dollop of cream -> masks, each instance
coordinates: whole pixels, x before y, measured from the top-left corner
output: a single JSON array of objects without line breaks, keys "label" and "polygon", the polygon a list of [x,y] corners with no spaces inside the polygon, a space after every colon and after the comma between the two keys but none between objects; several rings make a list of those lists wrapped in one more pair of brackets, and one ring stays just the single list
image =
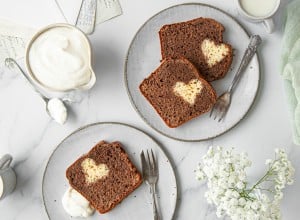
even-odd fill
[{"label": "dollop of cream", "polygon": [[63,207],[68,214],[73,217],[86,217],[84,218],[91,216],[95,211],[95,210],[85,198],[79,193],[75,190],[73,188],[69,187],[63,196],[62,201],[62,203]]},{"label": "dollop of cream", "polygon": [[60,99],[56,98],[51,98],[53,99],[50,99],[47,105],[47,108],[51,116],[54,120],[60,124],[64,124],[66,122],[67,118],[67,109],[64,104]]},{"label": "dollop of cream", "polygon": [[90,49],[89,44],[85,36],[77,29],[69,27],[56,26],[58,27],[53,27],[40,34],[32,43],[29,49],[28,56],[29,65],[33,74],[39,82],[48,87],[57,90],[66,90],[75,89],[89,83],[91,79],[90,56]]}]

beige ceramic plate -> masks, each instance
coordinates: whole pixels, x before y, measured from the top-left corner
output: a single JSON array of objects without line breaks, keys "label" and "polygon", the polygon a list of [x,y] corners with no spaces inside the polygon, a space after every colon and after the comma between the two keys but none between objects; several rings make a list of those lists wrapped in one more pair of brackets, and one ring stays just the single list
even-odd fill
[{"label": "beige ceramic plate", "polygon": [[[63,140],[56,149],[51,156],[46,167],[43,180],[43,198],[45,206],[49,219],[54,220],[69,220],[74,219],[67,215],[62,207],[61,198],[68,187],[68,183],[65,174],[66,169],[79,157],[89,151],[95,144],[101,140],[105,140],[109,142],[118,140],[123,144],[125,150],[136,167],[141,171],[140,152],[143,150],[152,148],[156,155],[160,174],[157,187],[158,191],[158,201],[162,208],[162,219],[171,220],[175,210],[177,198],[177,188],[175,176],[170,161],[157,143],[145,133],[140,130],[128,125],[119,123],[96,123],[84,127],[76,131]],[[91,220],[97,220],[101,219],[110,220],[153,220],[151,198],[148,186],[144,183],[126,198],[116,207],[108,213],[103,215],[96,213],[87,219]]]},{"label": "beige ceramic plate", "polygon": [[232,65],[232,70],[229,71],[225,78],[212,83],[219,96],[228,87],[233,78],[233,76],[237,69],[244,52],[249,42],[249,36],[242,26],[232,17],[226,13],[214,7],[202,4],[182,4],[167,9],[157,14],[151,18],[143,25],[135,36],[130,46],[127,56],[125,68],[125,82],[130,99],[134,107],[142,118],[154,129],[164,135],[178,140],[187,141],[198,141],[212,138],[222,134],[232,128],[243,119],[252,105],[258,91],[260,75],[259,63],[257,55],[254,56],[236,89],[232,99],[232,103],[228,113],[224,121],[219,123],[209,118],[209,113],[196,118],[175,129],[168,128],[156,112],[139,91],[139,84],[159,66],[161,57],[158,31],[163,25],[178,22],[185,21],[199,17],[206,17],[215,19],[220,22],[225,26],[224,41],[232,44],[235,54]]}]

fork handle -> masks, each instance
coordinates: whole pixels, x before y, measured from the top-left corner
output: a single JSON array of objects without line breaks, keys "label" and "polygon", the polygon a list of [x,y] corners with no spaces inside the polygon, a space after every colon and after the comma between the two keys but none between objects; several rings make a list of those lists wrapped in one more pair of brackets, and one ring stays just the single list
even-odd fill
[{"label": "fork handle", "polygon": [[257,51],[257,47],[261,44],[262,41],[259,35],[252,35],[250,38],[250,42],[243,56],[242,60],[238,69],[230,86],[228,90],[229,94],[234,89],[237,84],[237,83],[241,77],[242,74],[256,52]]},{"label": "fork handle", "polygon": [[153,214],[154,220],[160,220],[160,218],[158,212],[156,200],[156,192],[155,185],[151,185],[151,191],[153,203]]}]

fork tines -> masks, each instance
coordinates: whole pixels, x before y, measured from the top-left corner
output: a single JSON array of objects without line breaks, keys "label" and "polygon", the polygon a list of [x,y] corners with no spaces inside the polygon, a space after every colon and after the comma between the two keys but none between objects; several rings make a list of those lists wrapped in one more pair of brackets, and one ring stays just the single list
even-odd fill
[{"label": "fork tines", "polygon": [[148,150],[146,151],[147,157],[147,159],[146,159],[144,151],[141,152],[141,157],[142,165],[143,175],[149,176],[152,175],[158,175],[155,173],[159,172],[157,170],[157,166],[155,157],[153,152],[151,148],[150,152],[150,154]]},{"label": "fork tines", "polygon": [[157,166],[155,157],[153,152],[151,148],[150,152],[150,154],[148,150],[146,151],[147,155],[147,160],[144,153],[144,151],[142,151],[140,156],[141,158],[143,174],[143,177],[145,181],[150,187],[150,192],[152,196],[153,204],[153,219],[156,220],[160,220],[160,216],[158,210],[156,198],[156,186],[158,179],[158,168]]},{"label": "fork tines", "polygon": [[221,122],[224,118],[225,115],[227,111],[225,110],[221,110],[220,107],[215,105],[215,107],[214,105],[212,109],[211,109],[209,117],[212,118],[214,119],[212,120],[216,120],[216,118],[218,122]]},{"label": "fork tines", "polygon": [[219,96],[216,102],[211,110],[210,115],[211,118],[212,116],[214,120],[218,119],[218,122],[221,122],[224,118],[227,112],[230,105],[231,100],[230,93],[228,92],[226,92]]}]

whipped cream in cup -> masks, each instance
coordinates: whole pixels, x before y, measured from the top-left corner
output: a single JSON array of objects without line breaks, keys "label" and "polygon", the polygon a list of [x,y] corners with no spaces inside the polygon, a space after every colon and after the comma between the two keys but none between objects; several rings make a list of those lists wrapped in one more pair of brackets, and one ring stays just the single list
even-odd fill
[{"label": "whipped cream in cup", "polygon": [[91,66],[91,47],[88,39],[84,33],[74,26],[67,24],[54,24],[44,28],[33,36],[26,49],[26,67],[31,77],[37,84],[46,89],[52,91],[64,92],[74,90],[88,90],[95,84],[96,78]]}]

